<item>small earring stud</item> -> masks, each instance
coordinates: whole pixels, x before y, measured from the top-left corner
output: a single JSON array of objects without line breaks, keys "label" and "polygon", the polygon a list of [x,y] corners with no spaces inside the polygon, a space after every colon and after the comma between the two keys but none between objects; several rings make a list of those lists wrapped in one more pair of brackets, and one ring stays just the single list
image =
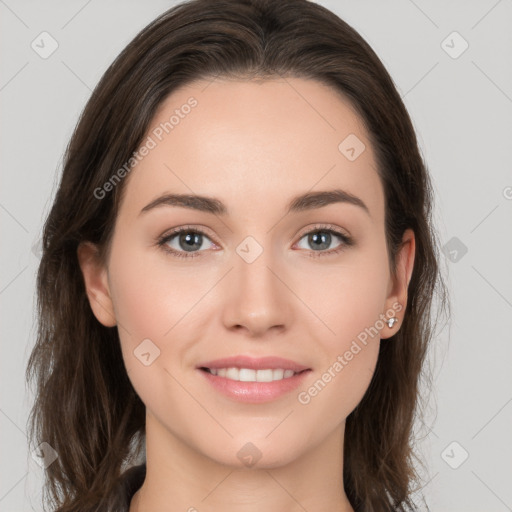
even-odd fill
[{"label": "small earring stud", "polygon": [[389,328],[392,328],[394,324],[394,323],[398,321],[398,318],[394,317],[393,317],[388,320],[388,324]]}]

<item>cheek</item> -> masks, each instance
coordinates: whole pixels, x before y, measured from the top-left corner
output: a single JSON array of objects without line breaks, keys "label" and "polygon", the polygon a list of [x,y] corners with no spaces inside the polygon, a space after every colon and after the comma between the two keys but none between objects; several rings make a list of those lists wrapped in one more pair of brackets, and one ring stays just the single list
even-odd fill
[{"label": "cheek", "polygon": [[[380,245],[376,242],[362,249],[347,253],[340,258],[340,264],[329,264],[301,262],[301,267],[289,275],[294,289],[313,314],[309,315],[314,323],[319,319],[322,338],[328,341],[327,347],[342,349],[361,333],[376,326],[379,332],[382,328],[382,321],[378,321],[380,314],[384,313],[389,281],[387,258],[384,243]],[[370,339],[378,336],[367,335]]]},{"label": "cheek", "polygon": [[158,254],[157,249],[146,250],[122,252],[122,243],[118,243],[118,252],[112,254],[111,265],[111,280],[114,292],[114,305],[117,317],[126,330],[130,332],[133,343],[138,339],[151,338],[162,342],[169,337],[176,324],[184,319],[205,292],[205,286],[201,286],[201,280],[197,278],[191,268],[183,265],[177,268],[164,254]]},{"label": "cheek", "polygon": [[197,281],[191,271],[177,273],[163,255],[154,256],[148,252],[123,250],[123,242],[119,240],[111,257],[110,281],[123,357],[127,372],[138,395],[149,409],[159,411],[166,407],[161,397],[166,397],[170,401],[181,398],[183,394],[173,378],[177,371],[176,361],[181,361],[188,348],[188,342],[179,342],[184,338],[184,329],[194,321],[194,304],[198,302],[201,294],[197,287],[191,286],[192,281]]},{"label": "cheek", "polygon": [[153,249],[127,250],[133,243],[123,244],[123,240],[118,240],[112,253],[110,277],[114,305],[124,362],[136,391],[147,405],[154,399],[154,390],[159,389],[166,393],[172,394],[172,375],[188,362],[190,353],[205,321],[203,298],[219,278],[210,271],[194,272],[191,265],[172,263],[166,255]]},{"label": "cheek", "polygon": [[385,327],[380,315],[385,313],[385,302],[389,277],[385,249],[376,245],[373,251],[362,252],[342,266],[329,269],[329,275],[317,275],[316,283],[322,287],[303,286],[303,293],[308,295],[308,304],[317,304],[315,313],[329,329],[321,329],[326,335],[316,337],[316,345],[324,354],[321,367],[317,369],[316,379],[310,387],[303,389],[304,393],[299,401],[307,409],[314,410],[314,416],[330,417],[333,424],[350,414],[363,397],[371,381],[377,361],[380,347],[380,331]]},{"label": "cheek", "polygon": [[297,398],[306,422],[315,418],[323,418],[325,430],[333,429],[353,411],[364,396],[372,379],[379,355],[380,341],[379,329],[383,326],[378,322],[383,302],[374,298],[379,292],[374,288],[375,282],[358,279],[358,275],[352,272],[350,280],[345,281],[349,285],[343,293],[332,293],[338,305],[337,312],[325,316],[325,322],[336,334],[316,337],[317,349],[323,356],[312,377],[300,391]]}]

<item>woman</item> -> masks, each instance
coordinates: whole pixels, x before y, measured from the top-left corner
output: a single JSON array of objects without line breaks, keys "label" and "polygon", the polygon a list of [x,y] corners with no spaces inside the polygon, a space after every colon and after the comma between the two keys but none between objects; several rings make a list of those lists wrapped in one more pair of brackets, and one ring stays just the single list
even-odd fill
[{"label": "woman", "polygon": [[294,510],[385,511],[414,509],[412,484],[419,485],[410,433],[420,407],[419,385],[434,324],[430,312],[436,292],[444,310],[448,296],[438,268],[438,246],[431,218],[432,190],[410,119],[386,69],[366,42],[342,20],[320,5],[301,0],[197,0],[174,6],[141,31],[106,71],[84,110],[67,149],[62,179],[43,233],[43,254],[38,274],[39,336],[27,368],[27,378],[36,379],[37,394],[30,420],[34,447],[46,442],[58,456],[45,468],[51,505],[60,512],[102,510],[135,512],[189,510]]}]

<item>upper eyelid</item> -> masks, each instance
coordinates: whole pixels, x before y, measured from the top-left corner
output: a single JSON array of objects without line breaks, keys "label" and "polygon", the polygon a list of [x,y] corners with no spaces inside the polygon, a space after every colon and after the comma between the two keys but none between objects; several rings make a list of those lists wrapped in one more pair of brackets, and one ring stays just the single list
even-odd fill
[{"label": "upper eyelid", "polygon": [[295,236],[300,236],[301,238],[307,234],[318,231],[331,231],[340,236],[344,236],[351,239],[351,235],[346,229],[340,228],[329,223],[321,224],[323,223],[316,223],[300,230]]},{"label": "upper eyelid", "polygon": [[182,226],[174,229],[159,237],[160,240],[165,239],[169,239],[174,237],[184,232],[195,232],[206,236],[211,239],[212,242],[219,246],[215,240],[215,236],[212,236],[207,228],[193,226],[185,225],[187,226]]}]

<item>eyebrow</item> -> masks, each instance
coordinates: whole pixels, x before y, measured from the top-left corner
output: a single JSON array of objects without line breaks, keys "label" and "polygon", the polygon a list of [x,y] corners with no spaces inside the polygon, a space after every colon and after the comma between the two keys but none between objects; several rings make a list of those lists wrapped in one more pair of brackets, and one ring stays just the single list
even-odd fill
[{"label": "eyebrow", "polygon": [[[309,192],[295,197],[287,204],[287,213],[296,213],[321,208],[336,203],[344,203],[353,205],[362,209],[370,216],[369,209],[362,199],[348,192],[341,189],[334,189],[334,190],[315,192]],[[177,194],[167,193],[153,200],[142,209],[139,215],[161,206],[174,206],[187,208],[216,215],[225,216],[228,214],[228,209],[224,203],[218,199],[210,197],[204,196],[185,194]]]}]

